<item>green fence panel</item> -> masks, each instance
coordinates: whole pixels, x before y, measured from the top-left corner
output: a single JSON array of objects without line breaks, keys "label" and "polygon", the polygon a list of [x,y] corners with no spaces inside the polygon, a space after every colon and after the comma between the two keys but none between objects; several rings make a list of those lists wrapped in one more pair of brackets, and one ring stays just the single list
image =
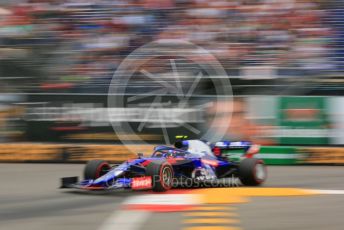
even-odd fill
[{"label": "green fence panel", "polygon": [[[262,146],[260,152],[255,157],[262,159],[263,159],[266,164],[271,165],[293,165],[297,164],[303,159],[303,155],[299,153],[298,152],[296,147],[274,146]],[[229,151],[225,151],[224,154],[226,156],[230,159],[236,161],[238,161],[243,154],[243,150],[231,150]]]}]

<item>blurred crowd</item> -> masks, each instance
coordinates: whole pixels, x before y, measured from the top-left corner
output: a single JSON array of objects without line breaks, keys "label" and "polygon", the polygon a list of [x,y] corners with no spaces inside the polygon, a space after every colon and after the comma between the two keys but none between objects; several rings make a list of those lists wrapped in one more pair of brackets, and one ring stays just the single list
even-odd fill
[{"label": "blurred crowd", "polygon": [[211,52],[222,64],[229,75],[239,77],[251,72],[258,68],[272,69],[275,76],[307,76],[332,73],[337,68],[331,58],[335,52],[335,46],[332,42],[335,33],[327,19],[329,12],[329,1],[313,0],[169,0],[14,0],[12,1],[0,1],[0,43],[1,77],[23,78],[21,82],[36,82],[44,88],[62,87],[95,82],[108,82],[121,61],[136,48],[158,39],[181,39],[189,41]]}]

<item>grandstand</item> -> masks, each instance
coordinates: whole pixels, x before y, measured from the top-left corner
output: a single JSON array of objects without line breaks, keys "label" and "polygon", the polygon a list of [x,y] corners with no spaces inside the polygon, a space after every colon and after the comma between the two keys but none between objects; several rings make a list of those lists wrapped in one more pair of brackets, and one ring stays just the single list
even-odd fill
[{"label": "grandstand", "polygon": [[[342,1],[289,0],[284,1],[262,0],[239,0],[231,1],[215,0],[211,1],[175,0],[152,1],[148,0],[123,0],[111,1],[105,0],[79,1],[20,0],[22,1],[1,2],[0,20],[1,80],[6,86],[2,91],[17,92],[45,92],[106,93],[112,75],[123,59],[138,47],[158,39],[180,39],[189,41],[211,52],[223,65],[232,81],[235,91],[239,94],[255,93],[266,92],[279,92],[281,87],[292,86],[307,94],[326,94],[340,91],[342,87],[337,84],[341,82],[343,55],[343,41],[342,11],[339,6]],[[171,70],[157,66],[151,65],[149,70],[161,75]],[[23,84],[15,84],[19,78]]]}]

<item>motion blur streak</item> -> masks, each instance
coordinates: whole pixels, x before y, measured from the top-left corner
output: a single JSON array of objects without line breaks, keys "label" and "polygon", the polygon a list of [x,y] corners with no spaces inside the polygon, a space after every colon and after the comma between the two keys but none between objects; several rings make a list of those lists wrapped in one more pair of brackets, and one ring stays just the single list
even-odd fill
[{"label": "motion blur streak", "polygon": [[[62,192],[57,189],[59,176],[78,175],[84,165],[70,164],[0,164],[0,180],[7,184],[0,189],[0,214],[1,228],[17,230],[24,228],[28,230],[46,229],[57,230],[61,229],[70,230],[94,230],[125,214],[129,216],[122,218],[119,223],[129,220],[128,226],[136,227],[135,219],[131,219],[129,212],[139,213],[138,220],[146,219],[138,229],[143,230],[154,229],[175,230],[185,227],[192,227],[181,224],[184,218],[183,213],[194,212],[218,212],[239,214],[235,218],[240,221],[240,226],[232,226],[244,229],[254,229],[265,230],[269,227],[276,229],[289,230],[301,226],[306,229],[324,229],[324,219],[328,228],[339,230],[344,223],[342,218],[344,195],[314,195],[286,196],[270,196],[274,194],[286,195],[291,193],[296,195],[296,191],[306,191],[319,189],[326,190],[335,189],[340,191],[331,191],[337,193],[344,190],[342,179],[344,175],[343,167],[319,166],[275,166],[269,168],[270,177],[264,188],[228,188],[224,194],[217,192],[216,196],[220,195],[229,201],[228,196],[250,195],[249,202],[239,203],[217,204],[195,206],[187,211],[183,212],[176,212],[143,214],[138,211],[122,210],[122,203],[133,195],[138,196],[144,195],[139,192],[93,193]],[[199,195],[203,192],[210,195],[211,188],[191,191]],[[23,189],[18,189],[18,185],[21,185]],[[174,225],[165,223],[172,221]],[[190,193],[189,189],[184,191]]]},{"label": "motion blur streak", "polygon": [[149,212],[143,211],[126,211],[122,210],[122,211],[115,210],[113,214],[112,213],[108,219],[97,229],[100,230],[112,230],[116,229],[127,230],[139,230],[140,228],[149,217],[151,215]]},{"label": "motion blur streak", "polygon": [[[344,225],[344,14],[344,0],[0,0],[0,230],[181,230],[299,230],[342,230]],[[263,186],[256,188],[242,186],[229,188],[179,189],[160,194],[144,191],[62,191],[58,189],[61,177],[80,178],[86,161],[97,159],[116,164],[151,153],[153,146],[174,143],[177,135],[191,139],[204,139],[204,143],[228,141],[239,144],[244,140],[261,147],[255,156],[268,165],[268,178]],[[244,150],[233,147],[232,151],[217,149],[217,159],[223,158],[242,166]],[[217,160],[206,160],[212,178],[223,171]],[[186,170],[194,172],[194,180],[203,177],[203,170]],[[147,170],[136,164],[141,176],[149,176]],[[108,169],[92,167],[98,176]],[[256,179],[264,174],[264,170],[255,170]],[[124,177],[133,172],[117,171]],[[166,173],[167,181],[177,174]],[[127,186],[132,185],[132,180],[123,180]]]}]

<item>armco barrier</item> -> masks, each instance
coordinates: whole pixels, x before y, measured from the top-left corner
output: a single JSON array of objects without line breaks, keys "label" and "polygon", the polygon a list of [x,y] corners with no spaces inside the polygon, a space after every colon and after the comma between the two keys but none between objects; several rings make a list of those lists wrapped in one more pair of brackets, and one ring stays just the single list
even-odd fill
[{"label": "armco barrier", "polygon": [[[85,162],[94,159],[103,159],[114,163],[124,161],[137,156],[133,153],[129,152],[125,146],[121,145],[97,145],[55,144],[44,144],[22,143],[9,143],[4,144],[0,144],[0,162]],[[154,147],[150,145],[136,145],[130,147],[138,152],[141,152],[145,154],[151,153]]]},{"label": "armco barrier", "polygon": [[13,144],[0,144],[0,162],[15,162],[36,161],[55,161],[62,160],[63,150],[60,146],[48,144],[38,144],[17,143]]},{"label": "armco barrier", "polygon": [[[124,145],[105,145],[83,144],[53,144],[19,143],[6,143],[0,145],[0,162],[56,162],[73,163],[86,162],[93,159],[103,159],[115,163],[122,162],[130,158],[134,158],[138,152],[148,155],[152,153],[154,145],[133,145],[129,148],[135,152],[130,152]],[[274,146],[263,146],[257,157],[263,159],[266,164],[271,165],[284,165],[307,164],[344,164],[344,148],[324,147],[296,147]],[[230,151],[225,154],[234,159],[239,159],[243,152],[241,151]]]},{"label": "armco barrier", "polygon": [[328,165],[333,164],[343,165],[344,163],[344,148],[330,147],[308,147],[304,148],[300,148],[299,152],[302,152],[305,156],[303,163],[308,164],[324,164]]},{"label": "armco barrier", "polygon": [[[146,155],[151,154],[154,147],[153,145],[135,145],[131,146],[131,150],[134,150],[134,153],[128,151],[126,147],[122,145],[105,145],[83,144],[51,144],[17,143],[8,143],[4,144],[0,144],[0,162],[72,162],[70,163],[86,162],[93,159],[103,159],[112,162],[121,162],[137,156],[134,154],[140,152]],[[282,147],[274,146],[272,147],[262,147],[260,152],[257,156],[263,159],[267,164],[276,165],[289,165],[298,163],[300,159],[300,155],[294,147]],[[231,153],[231,158],[238,158],[242,153],[235,151]]]},{"label": "armco barrier", "polygon": [[133,158],[137,156],[135,153],[139,153],[138,152],[146,154],[151,154],[154,147],[150,145],[143,145],[131,146],[131,150],[136,152],[132,154],[125,146],[121,145],[79,145],[75,146],[70,146],[65,149],[68,153],[68,157],[67,162],[83,162],[88,161],[94,159],[101,159],[106,160],[110,162],[122,162],[129,159],[129,158]]}]

